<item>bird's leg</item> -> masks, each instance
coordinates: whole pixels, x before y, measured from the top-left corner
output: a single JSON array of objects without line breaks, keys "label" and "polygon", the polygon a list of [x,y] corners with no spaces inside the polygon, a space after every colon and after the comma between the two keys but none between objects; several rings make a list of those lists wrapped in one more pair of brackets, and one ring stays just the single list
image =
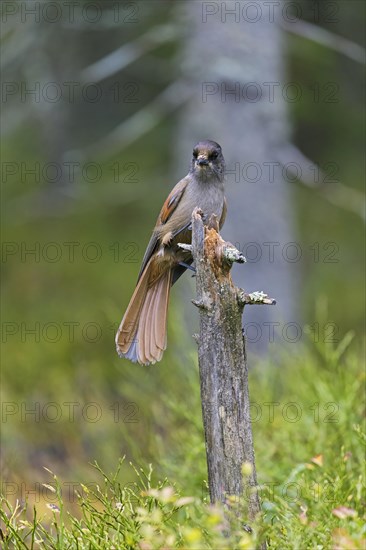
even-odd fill
[{"label": "bird's leg", "polygon": [[191,266],[191,265],[184,262],[179,262],[179,265],[194,272],[195,274],[196,270],[195,267]]}]

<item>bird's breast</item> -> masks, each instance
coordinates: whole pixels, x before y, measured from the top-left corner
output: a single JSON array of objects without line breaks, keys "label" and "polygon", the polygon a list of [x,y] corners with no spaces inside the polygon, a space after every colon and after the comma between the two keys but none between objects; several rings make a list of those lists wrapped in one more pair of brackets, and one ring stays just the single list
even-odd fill
[{"label": "bird's breast", "polygon": [[220,182],[208,183],[191,180],[187,186],[182,198],[169,220],[158,229],[160,243],[167,245],[169,244],[165,241],[167,235],[176,235],[179,230],[185,228],[180,234],[180,238],[187,237],[179,242],[190,242],[191,235],[191,231],[187,231],[187,225],[190,223],[193,211],[197,206],[202,210],[204,223],[207,223],[214,213],[220,221],[222,214],[224,202],[224,191],[223,186]]},{"label": "bird's breast", "polygon": [[222,214],[224,199],[224,190],[222,184],[210,183],[197,183],[188,189],[187,189],[189,197],[188,197],[189,208],[187,214],[190,218],[195,207],[198,207],[202,210],[204,222],[208,221],[212,214],[214,214],[220,219]]}]

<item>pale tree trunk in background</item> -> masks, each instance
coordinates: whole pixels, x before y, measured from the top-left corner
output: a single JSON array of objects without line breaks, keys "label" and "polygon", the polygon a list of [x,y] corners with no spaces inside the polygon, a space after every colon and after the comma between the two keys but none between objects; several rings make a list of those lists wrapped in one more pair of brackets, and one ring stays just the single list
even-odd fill
[{"label": "pale tree trunk in background", "polygon": [[[240,178],[237,182],[235,173],[227,173],[228,214],[223,231],[224,238],[235,244],[247,257],[249,263],[233,270],[233,280],[248,292],[263,289],[278,300],[276,308],[255,308],[247,312],[245,320],[249,350],[262,349],[271,338],[271,327],[262,323],[279,323],[279,332],[287,322],[298,322],[295,300],[299,264],[286,262],[281,253],[286,244],[297,240],[292,208],[291,183],[284,181],[281,167],[276,165],[273,169],[274,181],[269,176],[271,167],[264,163],[278,162],[275,151],[288,141],[289,135],[287,105],[282,96],[282,88],[285,81],[285,55],[282,31],[275,21],[271,23],[268,5],[261,8],[261,19],[255,23],[256,12],[248,10],[247,16],[252,22],[246,21],[241,13],[234,15],[224,14],[221,3],[209,3],[211,10],[220,10],[215,14],[206,16],[202,11],[208,3],[190,2],[179,6],[181,20],[189,30],[182,54],[182,75],[190,84],[195,92],[189,104],[184,108],[177,129],[179,174],[187,168],[183,163],[194,142],[207,137],[221,143],[229,172],[235,169],[235,163],[240,163]],[[255,86],[244,88],[249,82],[255,83],[262,93],[261,99],[250,101],[256,91]],[[225,2],[226,10],[235,11],[235,3],[242,9],[246,2]],[[274,87],[274,101],[270,102],[269,85],[263,83],[280,83]],[[248,181],[255,179],[257,169],[263,172],[255,184]],[[217,90],[211,96],[204,93]],[[236,89],[236,94],[225,93]],[[251,167],[246,163],[257,163]],[[253,261],[258,253],[261,257]],[[289,254],[295,250],[288,249]]]}]

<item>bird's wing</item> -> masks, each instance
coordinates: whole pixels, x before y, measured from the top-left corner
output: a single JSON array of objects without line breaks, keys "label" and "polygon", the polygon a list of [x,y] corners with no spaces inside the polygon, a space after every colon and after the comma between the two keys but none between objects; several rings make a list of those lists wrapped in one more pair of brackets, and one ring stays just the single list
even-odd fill
[{"label": "bird's wing", "polygon": [[[143,259],[138,278],[139,280],[148,262],[155,251],[159,244],[159,236],[156,228],[166,223],[170,218],[177,207],[183,195],[188,183],[187,177],[178,182],[172,190],[165,201],[161,210],[152,236],[149,242]],[[179,233],[184,228],[180,228],[175,234]]]},{"label": "bird's wing", "polygon": [[172,214],[178,205],[182,197],[187,186],[188,182],[187,178],[184,178],[175,186],[167,198],[161,210],[158,220],[161,224],[165,224],[170,218]]}]

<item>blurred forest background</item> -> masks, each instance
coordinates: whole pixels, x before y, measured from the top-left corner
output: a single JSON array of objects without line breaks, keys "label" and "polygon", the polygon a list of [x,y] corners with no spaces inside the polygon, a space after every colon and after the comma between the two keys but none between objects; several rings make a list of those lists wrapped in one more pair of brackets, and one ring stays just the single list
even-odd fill
[{"label": "blurred forest background", "polygon": [[[199,494],[206,476],[195,343],[191,337],[198,325],[198,314],[190,301],[194,296],[194,279],[187,275],[173,288],[169,320],[168,349],[161,363],[146,369],[117,358],[113,336],[135,285],[139,265],[161,204],[174,184],[187,173],[193,145],[204,137],[220,142],[227,162],[228,219],[222,236],[240,246],[249,262],[233,270],[234,281],[248,290],[264,290],[279,301],[276,307],[245,311],[253,402],[301,400],[302,408],[337,401],[344,388],[349,411],[360,387],[364,312],[364,70],[365,4],[359,0],[323,2],[301,0],[269,4],[265,2],[99,1],[67,2],[2,2],[2,144],[2,343],[2,475],[11,497],[36,499],[46,475],[43,466],[53,469],[65,483],[94,481],[88,464],[96,459],[108,471],[124,455],[137,464],[153,463],[157,476],[170,476],[187,491]],[[259,476],[280,479],[286,468],[306,459],[293,424],[286,426],[291,451],[282,456],[281,419],[274,434],[272,424],[253,424]],[[335,370],[324,361],[320,346],[337,347],[345,335],[355,357],[352,379],[333,380],[340,392],[327,395]],[[312,433],[314,426],[302,418],[302,433],[308,433],[310,454],[330,441],[341,445],[338,432]],[[120,476],[127,484],[131,476],[127,461]],[[325,369],[329,386],[315,383]],[[305,371],[310,385],[299,387]],[[313,367],[303,367],[310,355]]]}]

